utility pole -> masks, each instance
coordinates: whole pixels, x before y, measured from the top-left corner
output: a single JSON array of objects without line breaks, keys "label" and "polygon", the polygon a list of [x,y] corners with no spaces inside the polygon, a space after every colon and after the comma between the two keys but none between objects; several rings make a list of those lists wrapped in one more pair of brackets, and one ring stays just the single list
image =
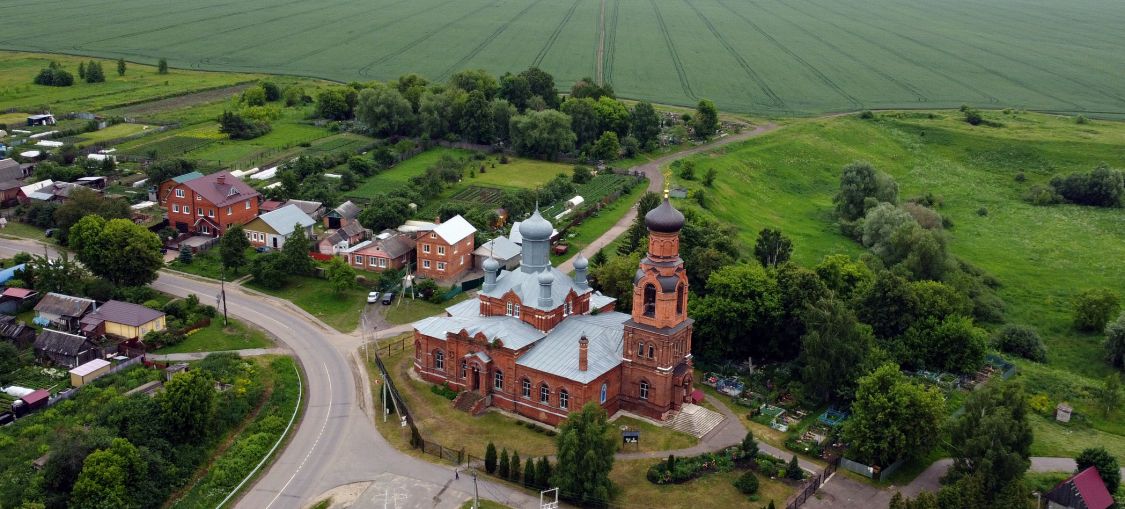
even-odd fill
[{"label": "utility pole", "polygon": [[480,509],[479,498],[479,494],[477,482],[477,473],[474,467],[471,471],[473,479],[474,485],[474,500],[473,509]]},{"label": "utility pole", "polygon": [[223,306],[224,320],[224,326],[229,326],[228,319],[227,303],[227,299],[225,295],[225,263],[221,263],[221,298]]}]

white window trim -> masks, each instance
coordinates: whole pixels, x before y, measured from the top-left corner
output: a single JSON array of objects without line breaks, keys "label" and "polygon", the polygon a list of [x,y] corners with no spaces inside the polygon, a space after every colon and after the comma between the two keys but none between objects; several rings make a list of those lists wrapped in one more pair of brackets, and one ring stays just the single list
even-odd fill
[{"label": "white window trim", "polygon": [[227,210],[227,214],[228,216],[232,215],[233,211],[233,207],[228,207]]},{"label": "white window trim", "polygon": [[178,213],[180,212],[180,208],[178,204],[173,204],[173,208],[172,209],[174,213]]},{"label": "white window trim", "polygon": [[251,205],[250,200],[246,200],[245,203],[245,209],[249,210],[251,207]]},{"label": "white window trim", "polygon": [[423,252],[428,254],[429,253],[431,252],[429,244],[423,244]]},{"label": "white window trim", "polygon": [[423,268],[427,269],[431,268],[431,265],[430,260],[423,260]]},{"label": "white window trim", "polygon": [[439,262],[441,261],[437,262],[437,270],[440,271],[444,271],[445,269],[445,262]]},{"label": "white window trim", "polygon": [[175,192],[176,197],[182,198],[185,197],[185,193],[183,189],[176,189]]},{"label": "white window trim", "polygon": [[446,251],[445,246],[443,246],[439,245],[438,247],[437,245],[437,254],[440,255],[445,255]]}]

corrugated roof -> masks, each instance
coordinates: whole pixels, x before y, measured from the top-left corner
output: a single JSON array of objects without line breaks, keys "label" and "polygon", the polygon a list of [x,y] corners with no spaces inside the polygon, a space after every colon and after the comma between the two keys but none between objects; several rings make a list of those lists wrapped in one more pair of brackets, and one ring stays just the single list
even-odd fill
[{"label": "corrugated roof", "polygon": [[90,315],[110,322],[132,326],[136,327],[148,323],[165,315],[165,313],[143,306],[126,302],[114,300],[110,300],[98,308],[95,312]]},{"label": "corrugated roof", "polygon": [[[616,312],[610,312],[594,315],[580,315],[568,317],[541,339],[525,354],[517,360],[517,364],[532,369],[557,375],[579,383],[588,383],[619,365],[622,359],[623,337],[623,324],[631,317],[627,314]],[[588,339],[587,368],[584,372],[579,369],[579,339],[584,336]]]},{"label": "corrugated roof", "polygon": [[[1113,505],[1114,501],[1096,468],[1092,466],[1063,481],[1053,489],[1048,496],[1048,500],[1053,500],[1062,494],[1059,489],[1069,491],[1068,495],[1073,495],[1075,491],[1088,509],[1105,509]],[[1056,501],[1072,507],[1070,499]]]},{"label": "corrugated roof", "polygon": [[[256,199],[260,194],[247,184],[232,175],[227,171],[220,171],[215,173],[196,178],[182,184],[218,207],[230,205],[248,199]],[[218,181],[222,179],[222,184]]]},{"label": "corrugated roof", "polygon": [[68,371],[71,374],[82,376],[86,376],[97,371],[98,370],[110,365],[111,363],[103,359],[94,359]]},{"label": "corrugated roof", "polygon": [[599,292],[595,292],[590,298],[590,305],[591,309],[599,309],[607,305],[616,301],[618,299],[608,296],[604,295]]},{"label": "corrugated roof", "polygon": [[476,297],[445,308],[445,310],[451,317],[480,317],[480,301]]},{"label": "corrugated roof", "polygon": [[75,317],[80,317],[86,313],[95,303],[93,300],[54,293],[53,292],[45,295],[34,308],[38,313],[45,313],[62,316]]},{"label": "corrugated roof", "polygon": [[317,211],[324,206],[319,202],[291,199],[285,202],[285,205],[294,205],[310,216],[314,215]]},{"label": "corrugated roof", "polygon": [[475,233],[476,229],[466,220],[461,215],[457,215],[438,225],[433,231],[446,242],[449,244],[454,244]]},{"label": "corrugated roof", "polygon": [[482,290],[481,294],[496,298],[500,298],[509,291],[514,291],[523,304],[536,309],[547,310],[554,309],[561,305],[569,293],[573,290],[577,296],[593,291],[588,287],[580,289],[575,286],[573,279],[556,268],[552,267],[548,269],[552,275],[553,281],[551,287],[552,302],[550,308],[543,308],[538,305],[539,290],[540,286],[538,281],[539,273],[526,273],[519,269],[512,271],[502,271],[498,277],[496,287],[490,291],[486,292]]},{"label": "corrugated roof", "polygon": [[295,225],[300,225],[301,228],[307,228],[317,222],[295,205],[287,205],[275,210],[261,215],[259,218],[281,235],[287,235],[292,233]]},{"label": "corrugated roof", "polygon": [[[4,283],[10,280],[14,277],[16,272],[24,269],[25,264],[19,264],[12,267],[6,269],[0,270],[0,283]],[[5,295],[8,295],[6,289],[5,291]]]},{"label": "corrugated roof", "polygon": [[34,343],[34,348],[39,351],[70,356],[75,356],[85,350],[89,340],[82,336],[49,329],[43,329],[38,335]]},{"label": "corrugated roof", "polygon": [[334,209],[333,210],[338,217],[346,219],[354,219],[359,215],[360,209],[356,204],[349,200],[343,203]]},{"label": "corrugated roof", "polygon": [[348,222],[344,227],[337,230],[342,232],[349,237],[361,234],[366,230],[359,222]]},{"label": "corrugated roof", "polygon": [[5,181],[18,179],[23,177],[23,172],[18,162],[10,158],[6,158],[4,159],[0,159],[0,179]]},{"label": "corrugated roof", "polygon": [[491,240],[483,244],[474,251],[474,255],[495,257],[497,260],[504,261],[510,260],[521,254],[521,247],[510,240],[506,237],[501,236]]},{"label": "corrugated roof", "polygon": [[29,196],[34,193],[42,189],[53,185],[54,181],[49,179],[47,179],[24,186],[20,188],[22,193],[26,196]]},{"label": "corrugated roof", "polygon": [[482,334],[490,341],[499,340],[505,348],[516,350],[526,347],[544,337],[544,333],[517,318],[506,316],[494,316],[490,317],[430,317],[414,323],[413,327],[422,334],[445,341],[447,333],[464,331],[471,336]]},{"label": "corrugated roof", "polygon": [[29,405],[33,405],[41,401],[49,399],[50,395],[49,391],[42,389],[38,389],[20,398],[22,400]]},{"label": "corrugated roof", "polygon": [[188,173],[174,177],[170,179],[177,183],[182,183],[190,181],[204,176],[203,174],[197,171],[193,171]]}]

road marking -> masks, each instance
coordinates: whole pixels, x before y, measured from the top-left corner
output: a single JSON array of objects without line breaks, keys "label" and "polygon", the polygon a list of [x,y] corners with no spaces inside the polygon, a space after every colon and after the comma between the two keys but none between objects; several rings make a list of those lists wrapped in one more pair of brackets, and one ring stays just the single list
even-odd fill
[{"label": "road marking", "polygon": [[290,478],[277,493],[270,503],[264,509],[269,509],[277,501],[284,491],[295,478],[300,471],[311,456],[323,435],[327,426],[331,412],[332,406],[332,380],[326,363],[321,363],[327,376],[329,389],[329,403],[324,422],[318,435],[305,457],[297,467],[293,474]]}]

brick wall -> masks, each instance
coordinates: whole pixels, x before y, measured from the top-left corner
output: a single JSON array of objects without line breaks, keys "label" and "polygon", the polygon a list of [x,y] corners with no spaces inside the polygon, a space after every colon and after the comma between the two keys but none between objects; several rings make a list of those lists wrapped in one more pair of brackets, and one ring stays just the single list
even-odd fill
[{"label": "brick wall", "polygon": [[426,277],[439,280],[455,280],[472,268],[474,243],[475,235],[470,235],[453,245],[448,244],[439,236],[430,232],[421,232],[417,239],[417,273]]}]

